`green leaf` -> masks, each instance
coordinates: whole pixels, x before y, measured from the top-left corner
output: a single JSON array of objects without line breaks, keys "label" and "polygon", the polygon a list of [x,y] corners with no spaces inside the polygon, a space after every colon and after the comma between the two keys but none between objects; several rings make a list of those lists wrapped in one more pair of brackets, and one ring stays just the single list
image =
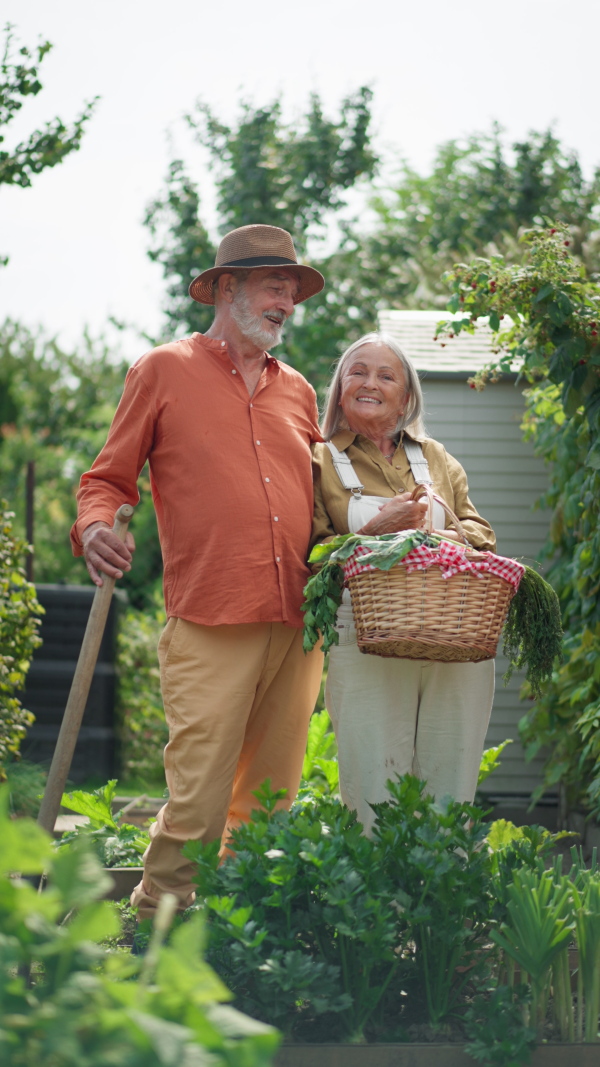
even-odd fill
[{"label": "green leaf", "polygon": [[537,304],[544,300],[553,293],[554,288],[552,284],[548,283],[541,288],[535,296],[533,302],[535,304]]},{"label": "green leaf", "polygon": [[331,721],[327,709],[313,713],[310,720],[308,732],[306,750],[302,770],[302,778],[308,780],[311,776],[315,760],[319,757],[328,757],[331,746]]},{"label": "green leaf", "polygon": [[204,946],[204,920],[201,912],[196,912],[190,921],[178,927],[174,932],[169,946],[161,948],[156,971],[156,978],[163,989],[180,994],[191,994],[195,1003],[200,1004],[231,999],[231,994],[219,977],[204,960],[202,954]]},{"label": "green leaf", "polygon": [[491,311],[489,315],[489,325],[492,330],[496,332],[500,329],[500,319],[498,313],[495,311]]},{"label": "green leaf", "polygon": [[595,470],[600,470],[600,440],[596,440],[588,452],[586,458],[585,462],[587,466]]},{"label": "green leaf", "polygon": [[104,939],[118,936],[121,930],[121,923],[114,904],[108,901],[97,901],[86,905],[77,912],[66,928],[68,940],[71,944],[76,945],[84,941],[100,942]]},{"label": "green leaf", "polygon": [[106,826],[116,830],[117,824],[112,813],[112,802],[116,792],[117,780],[110,780],[105,786],[92,792],[88,792],[79,790],[63,794],[61,804],[65,807],[79,814],[88,816],[92,824],[99,826]]},{"label": "green leaf", "polygon": [[500,819],[491,823],[486,839],[489,848],[493,851],[498,851],[510,845],[516,840],[523,839],[525,835],[522,827],[518,827],[508,820]]},{"label": "green leaf", "polygon": [[500,765],[500,757],[506,746],[512,743],[512,739],[507,739],[499,745],[488,749],[483,752],[481,760],[477,784],[479,785],[488,778],[491,773]]},{"label": "green leaf", "polygon": [[60,892],[65,904],[65,910],[69,910],[73,907],[81,907],[90,902],[100,899],[112,886],[112,879],[103,869],[89,842],[82,836],[71,845],[55,853],[50,874],[50,881]]},{"label": "green leaf", "polygon": [[8,807],[9,803],[9,785],[1,785],[0,790],[0,874],[18,873],[25,874],[40,874],[48,864],[53,854],[52,840],[47,833],[30,818],[14,820],[9,817]]}]

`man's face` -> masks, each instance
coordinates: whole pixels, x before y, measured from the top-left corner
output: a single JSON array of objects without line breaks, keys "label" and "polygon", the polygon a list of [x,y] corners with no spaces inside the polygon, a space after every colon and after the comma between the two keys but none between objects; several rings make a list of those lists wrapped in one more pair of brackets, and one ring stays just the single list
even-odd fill
[{"label": "man's face", "polygon": [[292,270],[268,267],[253,270],[245,282],[238,283],[231,306],[231,314],[242,334],[261,348],[268,349],[281,342],[283,323],[294,313],[294,300],[299,288],[299,279]]}]

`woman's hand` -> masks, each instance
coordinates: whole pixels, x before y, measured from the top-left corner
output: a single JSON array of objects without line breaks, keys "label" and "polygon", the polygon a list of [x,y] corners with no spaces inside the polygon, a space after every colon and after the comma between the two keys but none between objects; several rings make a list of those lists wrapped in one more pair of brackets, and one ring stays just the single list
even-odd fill
[{"label": "woman's hand", "polygon": [[411,529],[418,529],[423,525],[427,511],[427,502],[413,501],[411,493],[407,492],[396,496],[380,507],[378,515],[374,517],[357,532],[361,534],[377,535]]}]

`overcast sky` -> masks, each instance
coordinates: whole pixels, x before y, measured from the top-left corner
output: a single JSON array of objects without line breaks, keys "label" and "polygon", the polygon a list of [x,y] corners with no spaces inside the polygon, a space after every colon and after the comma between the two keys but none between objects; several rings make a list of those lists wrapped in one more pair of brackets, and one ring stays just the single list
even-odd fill
[{"label": "overcast sky", "polygon": [[553,123],[563,143],[577,151],[588,176],[600,159],[598,77],[594,43],[600,36],[599,0],[502,0],[501,4],[472,0],[370,0],[299,0],[284,5],[217,0],[106,0],[94,5],[73,0],[2,0],[2,17],[13,23],[21,43],[34,46],[41,35],[55,44],[42,66],[43,92],[24,107],[7,134],[8,147],[54,115],[70,121],[87,99],[102,97],[78,153],[37,178],[31,189],[0,187],[0,254],[10,255],[9,267],[0,270],[0,312],[34,326],[41,324],[66,343],[75,343],[85,324],[99,331],[109,315],[134,322],[150,334],[159,330],[162,288],[160,272],[146,257],[147,235],[141,223],[146,203],[159,192],[173,151],[187,158],[205,197],[207,222],[215,224],[210,179],[199,151],[194,151],[179,116],[200,96],[225,120],[233,120],[241,95],[258,106],[280,97],[290,119],[304,108],[310,91],[318,91],[331,115],[344,94],[367,82],[375,88],[375,144],[390,155],[394,147],[418,169],[426,169],[439,142],[489,127],[494,118],[504,126],[511,141]]}]

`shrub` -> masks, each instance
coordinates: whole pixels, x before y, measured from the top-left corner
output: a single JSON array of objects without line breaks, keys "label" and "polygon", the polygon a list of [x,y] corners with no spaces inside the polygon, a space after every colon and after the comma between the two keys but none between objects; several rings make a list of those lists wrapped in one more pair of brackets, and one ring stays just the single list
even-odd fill
[{"label": "shrub", "polygon": [[0,780],[6,779],[6,764],[10,757],[18,754],[20,745],[28,727],[33,721],[33,715],[24,709],[16,694],[23,687],[34,649],[42,643],[38,633],[40,621],[39,617],[43,610],[36,599],[35,587],[26,580],[21,561],[27,549],[26,543],[13,535],[12,523],[13,513],[9,511],[6,501],[0,500]]},{"label": "shrub", "polygon": [[168,730],[164,715],[160,686],[160,677],[157,656],[157,643],[166,620],[165,611],[158,593],[151,611],[129,609],[120,624],[118,639],[119,713],[123,777],[141,779],[153,785],[164,783],[163,751],[168,739]]},{"label": "shrub", "polygon": [[354,814],[333,797],[305,798],[289,811],[275,810],[278,797],[266,785],[256,794],[262,806],[250,823],[233,831],[230,855],[219,865],[218,844],[188,843],[183,852],[197,864],[197,885],[208,911],[209,957],[245,1011],[284,1028],[289,1034],[309,1035],[317,1015],[327,1016],[327,1033],[358,1039],[390,1027],[381,1022],[383,1008],[402,1026],[402,994],[412,989],[411,1010],[422,1018],[424,1001],[431,1024],[439,1026],[456,1004],[459,993],[485,963],[488,923],[491,912],[491,861],[482,844],[486,831],[478,808],[449,801],[439,804],[421,793],[425,783],[408,775],[390,785],[391,802],[375,806],[377,817],[372,839],[365,836]]},{"label": "shrub", "polygon": [[[51,839],[29,818],[13,822],[8,815],[8,788],[0,788],[0,1061],[4,1067],[39,1067],[40,1063],[62,1067],[202,1067],[268,1067],[278,1042],[277,1032],[227,1007],[228,991],[202,958],[202,916],[174,931],[169,947],[163,945],[175,899],[164,897],[145,959],[107,951],[97,943],[119,933],[120,925],[114,905],[100,899],[110,881],[83,837],[74,847],[54,851]],[[38,874],[48,871],[48,883],[41,892],[21,877]]]}]

